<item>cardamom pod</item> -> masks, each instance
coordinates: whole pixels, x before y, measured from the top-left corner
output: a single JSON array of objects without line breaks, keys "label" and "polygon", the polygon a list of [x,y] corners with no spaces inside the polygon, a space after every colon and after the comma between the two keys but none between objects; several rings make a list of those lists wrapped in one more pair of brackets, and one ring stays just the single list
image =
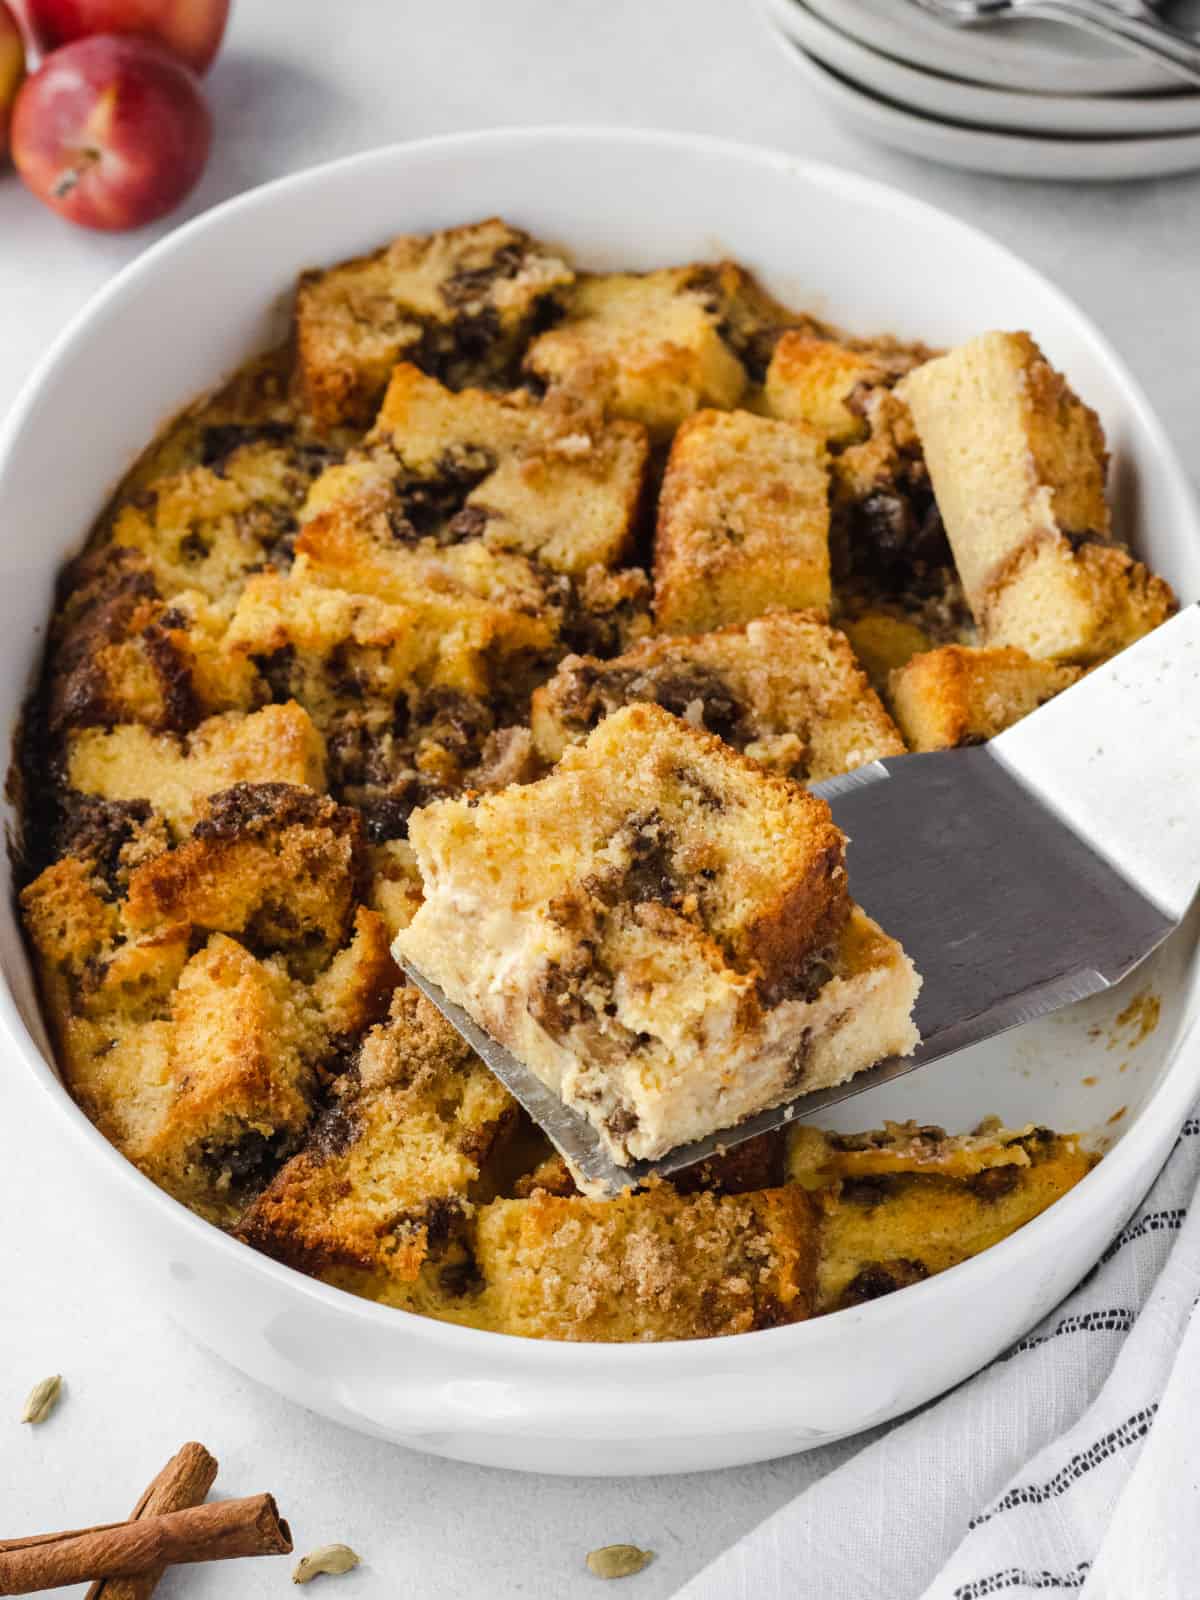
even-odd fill
[{"label": "cardamom pod", "polygon": [[40,1381],[31,1391],[26,1401],[21,1418],[21,1422],[36,1424],[46,1420],[54,1409],[61,1394],[63,1383],[61,1375],[53,1375]]},{"label": "cardamom pod", "polygon": [[605,1579],[615,1579],[633,1575],[644,1569],[654,1559],[654,1553],[628,1544],[614,1544],[591,1551],[586,1558],[587,1567],[595,1576]]},{"label": "cardamom pod", "polygon": [[317,1548],[302,1557],[293,1572],[293,1582],[299,1584],[306,1583],[321,1574],[338,1575],[346,1573],[360,1564],[360,1557],[350,1546],[340,1543],[332,1543]]}]

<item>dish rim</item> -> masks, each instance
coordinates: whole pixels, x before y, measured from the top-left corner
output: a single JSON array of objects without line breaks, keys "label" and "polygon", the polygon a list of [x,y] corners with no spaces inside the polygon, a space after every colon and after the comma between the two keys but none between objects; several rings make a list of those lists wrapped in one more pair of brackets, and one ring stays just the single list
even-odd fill
[{"label": "dish rim", "polygon": [[[469,154],[482,144],[520,146],[545,139],[697,151],[781,169],[816,185],[860,193],[877,207],[908,219],[925,218],[979,241],[1035,282],[1060,315],[1091,342],[1123,389],[1125,408],[1137,417],[1181,501],[1191,509],[1192,535],[1200,540],[1200,503],[1172,443],[1145,393],[1102,330],[1050,279],[984,230],[888,183],[770,147],[698,133],[571,123],[481,129],[380,146],[325,162],[256,186],[203,212],[162,237],[102,285],[57,335],[27,377],[0,428],[0,487],[44,391],[82,333],[194,240],[265,200],[376,162],[386,166],[413,149]],[[484,1358],[501,1347],[516,1363],[582,1374],[599,1366],[665,1368],[679,1377],[720,1361],[722,1350],[764,1349],[796,1340],[796,1354],[840,1338],[850,1322],[887,1322],[890,1296],[803,1322],[721,1338],[636,1344],[532,1339],[444,1322],[352,1295],[263,1255],[207,1222],[158,1187],[112,1145],[79,1107],[25,1025],[5,967],[0,969],[0,1024],[44,1098],[74,1137],[97,1156],[136,1205],[138,1193],[157,1209],[165,1227],[182,1226],[200,1248],[210,1247],[233,1265],[262,1274],[280,1289],[395,1337],[416,1336],[453,1354]],[[927,1317],[936,1316],[937,1305],[985,1281],[985,1274],[1034,1245],[1048,1249],[1056,1232],[1068,1232],[1081,1208],[1104,1188],[1117,1197],[1164,1121],[1181,1121],[1200,1088],[1200,1016],[1186,1020],[1169,1053],[1162,1075],[1129,1128],[1092,1171],[1046,1211],[979,1255],[903,1291],[923,1298]]]}]

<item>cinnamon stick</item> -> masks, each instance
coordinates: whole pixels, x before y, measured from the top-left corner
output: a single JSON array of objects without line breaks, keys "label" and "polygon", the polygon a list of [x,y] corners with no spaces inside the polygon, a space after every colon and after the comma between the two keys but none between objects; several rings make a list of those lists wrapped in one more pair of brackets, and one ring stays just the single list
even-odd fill
[{"label": "cinnamon stick", "polygon": [[203,1504],[174,1512],[68,1532],[0,1542],[0,1595],[18,1595],[103,1577],[143,1575],[167,1566],[248,1556],[289,1553],[292,1549],[290,1532],[271,1495],[261,1494],[243,1499]]},{"label": "cinnamon stick", "polygon": [[[170,1459],[143,1493],[133,1510],[129,1521],[179,1510],[203,1503],[217,1476],[218,1462],[200,1443],[188,1442]],[[166,1567],[161,1567],[137,1576],[123,1576],[99,1579],[89,1587],[84,1600],[149,1600]]]}]

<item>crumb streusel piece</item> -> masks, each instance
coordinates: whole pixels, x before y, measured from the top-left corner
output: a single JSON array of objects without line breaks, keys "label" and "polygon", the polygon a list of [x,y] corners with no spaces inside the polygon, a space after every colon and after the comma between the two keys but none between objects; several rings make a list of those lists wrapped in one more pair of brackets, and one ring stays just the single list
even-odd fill
[{"label": "crumb streusel piece", "polygon": [[1026,333],[988,333],[913,371],[897,388],[913,415],[966,595],[986,644],[1016,646],[1033,655],[1090,664],[1115,652],[1167,618],[1175,602],[1169,587],[1112,541],[1105,487],[1107,452],[1099,417],[1079,400]]},{"label": "crumb streusel piece", "polygon": [[889,701],[908,746],[915,751],[927,751],[983,742],[999,734],[1076,681],[1083,669],[1034,658],[1015,648],[971,648],[954,645],[914,656],[890,676]]},{"label": "crumb streusel piece", "polygon": [[395,364],[407,360],[453,385],[510,380],[524,342],[542,319],[553,313],[557,295],[572,283],[574,275],[566,263],[522,231],[494,218],[427,236],[400,236],[375,253],[301,275],[296,297],[295,334],[300,383],[310,412],[321,426],[369,423]]},{"label": "crumb streusel piece", "polygon": [[776,612],[748,622],[693,636],[675,635],[644,640],[622,655],[606,661],[591,657],[568,657],[532,700],[532,731],[540,754],[547,762],[556,762],[569,745],[581,741],[604,717],[624,705],[648,701],[717,736],[772,770],[792,778],[817,782],[905,749],[899,733],[868,682],[844,636],[814,614]]},{"label": "crumb streusel piece", "polygon": [[766,419],[749,413],[705,410],[686,421],[675,434],[660,497],[654,562],[655,614],[658,629],[667,632],[701,632],[722,624],[743,621],[770,610],[812,608],[827,614],[831,600],[829,554],[829,473],[825,445],[818,434],[797,424]]},{"label": "crumb streusel piece", "polygon": [[644,703],[616,711],[542,781],[477,800],[438,802],[413,815],[409,834],[425,882],[425,903],[395,945],[590,1122],[618,1161],[656,1156],[809,1089],[840,1081],[887,1055],[907,1053],[917,1040],[909,1017],[919,982],[903,951],[848,901],[843,862],[844,843],[823,802],[661,709]]}]

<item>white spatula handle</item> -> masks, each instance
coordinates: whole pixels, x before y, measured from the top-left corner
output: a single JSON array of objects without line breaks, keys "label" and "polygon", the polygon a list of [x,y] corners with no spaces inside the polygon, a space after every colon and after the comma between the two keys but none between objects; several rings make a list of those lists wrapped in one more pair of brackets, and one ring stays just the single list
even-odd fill
[{"label": "white spatula handle", "polygon": [[1085,678],[1064,694],[990,743],[989,750],[1171,919],[1180,920],[1200,885],[1200,604],[1194,604]]}]

